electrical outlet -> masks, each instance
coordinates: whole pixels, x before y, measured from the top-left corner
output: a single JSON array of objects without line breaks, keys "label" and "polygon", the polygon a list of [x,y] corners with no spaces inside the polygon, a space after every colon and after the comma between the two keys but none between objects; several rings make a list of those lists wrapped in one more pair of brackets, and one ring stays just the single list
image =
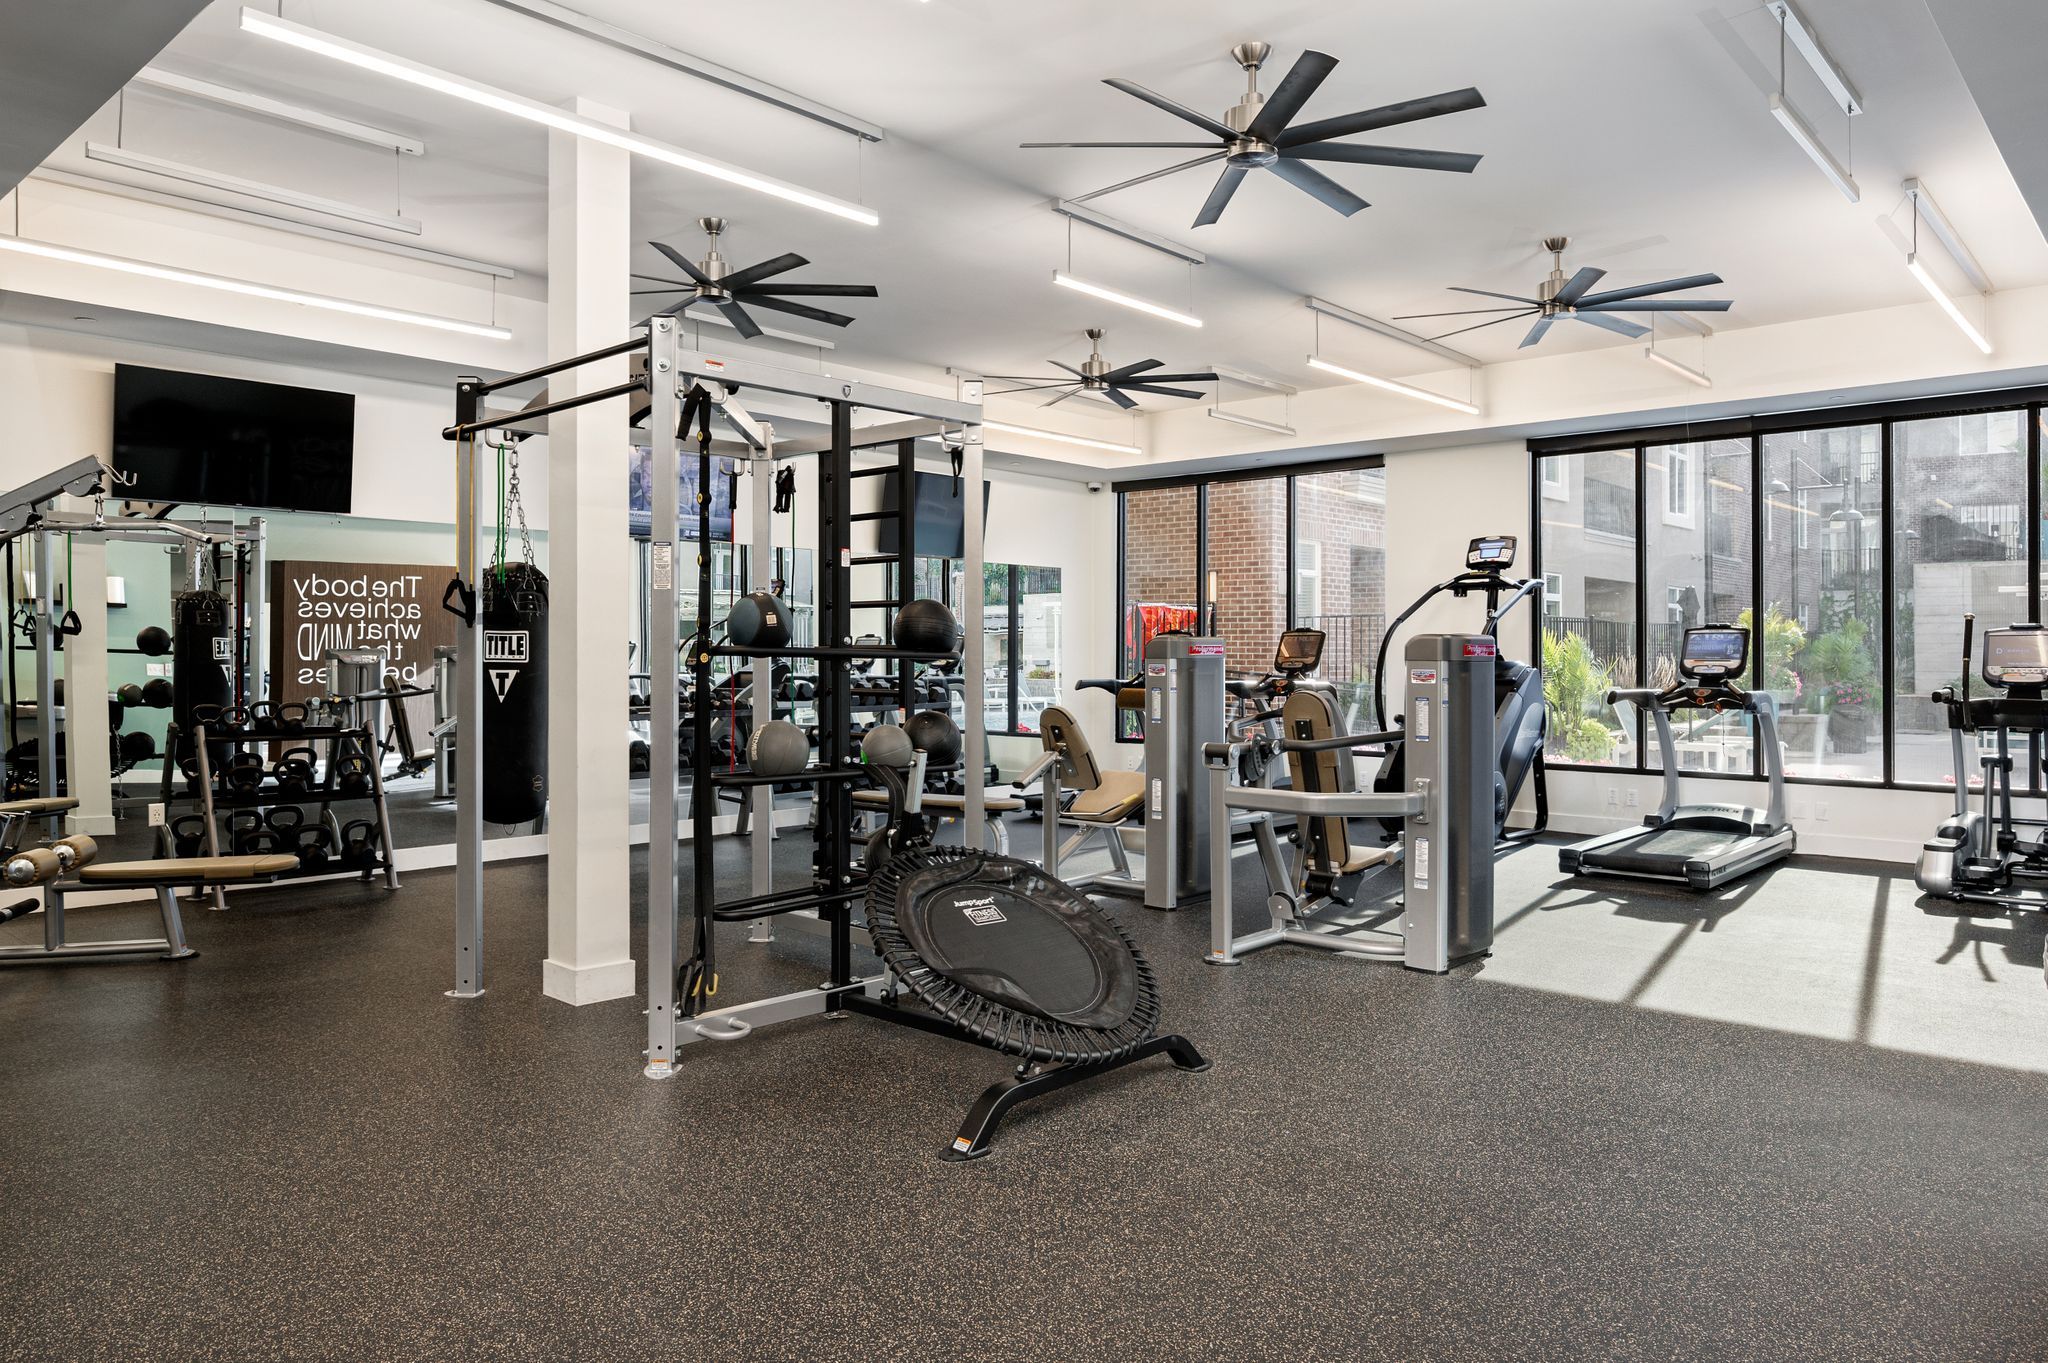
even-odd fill
[{"label": "electrical outlet", "polygon": [[1618,788],[1610,787],[1607,792],[1607,804],[1610,808],[1619,806],[1619,795]]},{"label": "electrical outlet", "polygon": [[1626,791],[1624,803],[1626,807],[1633,808],[1638,807],[1638,793],[1635,789],[1631,788]]},{"label": "electrical outlet", "polygon": [[1809,816],[1809,810],[1806,802],[1802,800],[1793,800],[1788,803],[1788,814],[1791,819],[1803,819]]},{"label": "electrical outlet", "polygon": [[167,663],[148,663],[146,667],[146,674],[153,678],[167,678],[172,676],[172,666]]},{"label": "electrical outlet", "polygon": [[165,824],[165,805],[160,802],[150,802],[147,807],[147,826],[152,828],[161,827]]},{"label": "electrical outlet", "polygon": [[1828,803],[1824,801],[1816,801],[1814,807],[1814,818],[1818,821],[1826,821],[1829,816],[1828,812],[1829,808]]}]

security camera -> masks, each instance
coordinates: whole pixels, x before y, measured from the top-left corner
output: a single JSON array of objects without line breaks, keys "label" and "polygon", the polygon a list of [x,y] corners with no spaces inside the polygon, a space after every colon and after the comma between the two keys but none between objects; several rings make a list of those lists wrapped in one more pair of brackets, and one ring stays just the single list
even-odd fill
[{"label": "security camera", "polygon": [[1098,493],[1104,489],[1104,483],[1097,481],[1092,481],[1087,484],[1088,490],[1092,493]]}]

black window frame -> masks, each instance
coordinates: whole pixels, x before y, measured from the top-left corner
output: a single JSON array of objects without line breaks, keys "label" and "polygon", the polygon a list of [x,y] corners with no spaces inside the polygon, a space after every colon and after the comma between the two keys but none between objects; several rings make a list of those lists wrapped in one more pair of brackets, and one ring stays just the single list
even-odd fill
[{"label": "black window frame", "polygon": [[[2021,411],[2026,445],[2025,502],[2028,621],[2041,623],[2043,598],[2042,421],[2048,410],[2048,386],[2032,386],[1838,407],[1804,409],[1680,425],[1627,428],[1529,440],[1530,573],[1541,578],[1546,572],[1542,509],[1542,474],[1546,457],[1634,450],[1638,521],[1634,542],[1637,639],[1645,636],[1647,549],[1642,520],[1647,450],[1653,447],[1746,438],[1749,442],[1753,620],[1761,621],[1764,609],[1764,477],[1762,445],[1764,436],[1876,425],[1879,431],[1880,527],[1880,590],[1885,612],[1878,660],[1883,704],[1881,778],[1874,781],[1835,777],[1787,776],[1787,784],[1872,790],[1952,793],[1950,782],[1900,781],[1897,771],[1896,678],[1897,645],[1895,427],[1900,422]],[[1610,765],[1574,762],[1546,754],[1549,769],[1659,776],[1649,765],[1642,715],[1638,714],[1634,762]],[[1681,772],[1687,776],[1736,781],[1764,781],[1760,766],[1751,774]],[[2045,792],[2039,761],[2027,763],[2033,779],[2014,794],[2038,796]],[[1532,656],[1541,658],[1544,617],[1539,611],[1529,621]],[[1765,660],[1761,646],[1752,650],[1750,686],[1761,687]],[[1637,647],[1633,686],[1647,686],[1645,649]]]}]

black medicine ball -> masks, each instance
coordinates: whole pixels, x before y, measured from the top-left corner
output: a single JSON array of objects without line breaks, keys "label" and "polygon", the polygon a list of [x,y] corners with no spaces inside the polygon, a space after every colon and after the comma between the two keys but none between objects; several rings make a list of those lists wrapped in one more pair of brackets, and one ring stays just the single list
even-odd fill
[{"label": "black medicine ball", "polygon": [[769,649],[789,646],[791,638],[788,607],[779,599],[769,592],[751,592],[734,602],[727,618],[729,636],[734,646],[749,649]]},{"label": "black medicine ball", "polygon": [[810,763],[810,743],[803,730],[789,721],[775,720],[761,725],[754,730],[747,747],[748,765],[755,774],[765,776],[785,776],[802,772]]},{"label": "black medicine ball", "polygon": [[140,653],[150,656],[161,656],[170,652],[172,645],[172,638],[167,630],[153,625],[145,627],[136,634],[135,647]]},{"label": "black medicine ball", "polygon": [[921,710],[910,715],[903,726],[914,747],[925,752],[929,763],[935,766],[951,765],[961,760],[963,751],[962,736],[956,723],[947,712],[935,710]]},{"label": "black medicine ball", "polygon": [[958,649],[961,643],[960,628],[951,610],[939,601],[921,597],[906,604],[897,614],[893,628],[893,641],[896,647],[923,652],[948,652]]}]

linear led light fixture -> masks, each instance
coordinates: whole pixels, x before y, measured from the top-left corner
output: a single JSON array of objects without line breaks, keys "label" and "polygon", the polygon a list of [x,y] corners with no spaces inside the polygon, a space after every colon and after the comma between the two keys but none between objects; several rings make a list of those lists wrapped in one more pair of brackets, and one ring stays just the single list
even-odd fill
[{"label": "linear led light fixture", "polygon": [[413,156],[425,155],[424,142],[407,136],[306,107],[153,66],[146,66],[134,76],[133,82],[310,128],[351,140]]},{"label": "linear led light fixture", "polygon": [[657,161],[870,226],[879,225],[879,215],[865,206],[827,195],[589,119],[413,61],[245,7],[241,12],[241,30],[362,69]]},{"label": "linear led light fixture", "polygon": [[1202,251],[1102,213],[1086,204],[1077,201],[1061,199],[1053,201],[1052,208],[1055,213],[1133,242],[1165,255],[1196,265],[1206,264],[1207,257]]},{"label": "linear led light fixture", "polygon": [[1780,95],[1774,92],[1769,97],[1770,112],[1837,188],[1852,203],[1860,202],[1860,192],[1853,178],[1820,141],[1812,129]]},{"label": "linear led light fixture", "polygon": [[1860,97],[1841,70],[1822,47],[1817,36],[1789,0],[1766,0],[1764,7],[1780,24],[1783,36],[1813,70],[1835,102],[1847,116],[1853,117],[1863,112]]},{"label": "linear led light fixture", "polygon": [[1964,335],[1984,354],[1989,355],[1993,350],[1992,344],[1966,317],[1920,262],[1918,252],[1907,255],[1907,269]]},{"label": "linear led light fixture", "polygon": [[1295,387],[1225,365],[1212,363],[1205,368],[1217,374],[1221,379],[1290,396],[1299,391]]},{"label": "linear led light fixture", "polygon": [[423,229],[419,220],[388,214],[383,214],[353,204],[215,171],[193,165],[89,141],[85,144],[85,156],[95,161],[286,206],[306,212],[347,220],[391,231],[420,235]]},{"label": "linear led light fixture", "polygon": [[0,236],[0,250],[243,295],[297,304],[307,307],[402,323],[495,340],[510,340],[513,334],[505,328],[359,302],[97,253],[13,236]]},{"label": "linear led light fixture", "polygon": [[986,430],[1047,440],[1060,443],[1138,456],[1144,453],[1142,447],[1034,428],[1019,426],[992,420],[984,420],[981,424]]},{"label": "linear led light fixture", "polygon": [[1474,404],[1390,379],[1370,375],[1333,364],[1316,356],[1309,356],[1307,362],[1310,367],[1405,396],[1427,402],[1466,414],[1476,416],[1480,414],[1480,408]]},{"label": "linear led light fixture", "polygon": [[1314,296],[1304,298],[1304,304],[1310,311],[1364,329],[1471,369],[1483,368],[1481,361],[1470,355],[1393,325],[1351,310]]},{"label": "linear led light fixture", "polygon": [[1207,413],[1211,418],[1285,436],[1297,435],[1296,429],[1289,425],[1243,414],[1212,406],[1207,409]]},{"label": "linear led light fixture", "polygon": [[1190,327],[1199,328],[1204,325],[1202,319],[1157,303],[1105,287],[1056,270],[1053,274],[1055,284],[1113,303]]},{"label": "linear led light fixture", "polygon": [[1711,378],[1704,372],[1682,363],[1652,347],[1646,347],[1644,353],[1646,358],[1687,381],[1704,388],[1713,387]]},{"label": "linear led light fixture", "polygon": [[1919,220],[1927,224],[1979,293],[1988,293],[1993,290],[1990,280],[1949,219],[1934,200],[1922,181],[1917,178],[1909,178],[1902,183],[1902,190],[1909,198]]}]

